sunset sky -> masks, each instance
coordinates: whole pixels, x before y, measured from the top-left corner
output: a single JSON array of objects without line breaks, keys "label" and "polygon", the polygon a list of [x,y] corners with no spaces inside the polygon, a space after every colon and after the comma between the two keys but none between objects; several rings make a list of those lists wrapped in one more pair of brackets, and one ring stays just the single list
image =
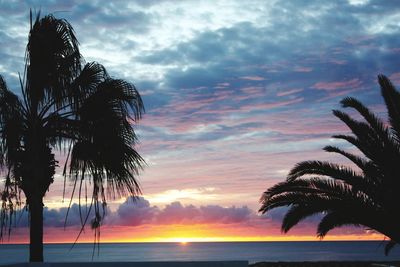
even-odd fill
[{"label": "sunset sky", "polygon": [[[18,74],[23,72],[25,50],[29,28],[29,8],[41,9],[42,14],[53,13],[57,17],[67,19],[75,29],[81,51],[87,62],[96,61],[104,65],[113,77],[123,78],[135,84],[144,99],[146,113],[136,128],[140,141],[137,149],[148,165],[139,178],[144,193],[136,203],[123,198],[110,201],[108,216],[102,228],[102,241],[195,241],[316,240],[315,227],[318,217],[309,219],[284,236],[280,231],[280,225],[285,209],[279,209],[262,216],[257,213],[261,193],[272,185],[283,180],[290,169],[297,162],[308,159],[330,160],[347,164],[344,160],[322,151],[324,145],[333,144],[352,150],[349,145],[330,139],[331,135],[349,131],[330,112],[339,106],[338,102],[345,96],[355,96],[383,117],[385,113],[376,78],[381,73],[390,77],[393,83],[400,86],[400,4],[396,1],[351,0],[333,1],[222,1],[164,1],[148,0],[126,1],[0,1],[0,72],[14,92],[19,93]],[[63,179],[59,170],[56,179],[45,199],[45,242],[73,242],[79,230],[79,217],[76,204],[72,208],[66,232],[63,227],[68,198],[62,201]],[[359,228],[336,229],[327,239],[381,239],[382,237]],[[24,242],[28,241],[26,211],[8,242]],[[93,241],[93,234],[89,228],[79,241]],[[67,197],[71,192],[71,187],[67,187]]]}]

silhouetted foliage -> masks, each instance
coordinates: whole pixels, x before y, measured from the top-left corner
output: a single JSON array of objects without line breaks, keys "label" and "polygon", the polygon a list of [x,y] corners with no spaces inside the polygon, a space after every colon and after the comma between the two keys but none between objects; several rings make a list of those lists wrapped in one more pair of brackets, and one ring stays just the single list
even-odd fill
[{"label": "silhouetted foliage", "polygon": [[342,111],[334,110],[333,114],[348,126],[353,135],[336,135],[332,138],[345,140],[357,148],[364,156],[352,154],[334,146],[327,146],[323,149],[328,152],[338,153],[348,159],[357,166],[357,170],[345,166],[323,161],[304,161],[297,164],[288,175],[286,181],[277,184],[270,188],[262,194],[260,212],[265,213],[274,208],[288,206],[289,210],[284,217],[281,230],[285,233],[302,220],[316,214],[324,214],[317,228],[317,235],[322,239],[331,229],[345,225],[363,226],[376,231],[390,238],[385,250],[386,255],[392,247],[400,242],[400,220],[398,214],[400,199],[400,94],[387,77],[380,75],[378,78],[382,93],[388,112],[389,122],[386,124],[355,98],[349,97],[345,98],[341,101],[342,107],[355,109],[362,117],[363,121],[355,120]]},{"label": "silhouetted foliage", "polygon": [[63,172],[65,179],[70,179],[73,183],[72,199],[75,193],[81,199],[85,194],[82,189],[88,179],[92,191],[88,212],[81,215],[82,229],[92,214],[91,226],[95,229],[95,237],[99,238],[99,229],[105,212],[106,198],[127,195],[135,196],[141,192],[136,177],[145,162],[134,148],[137,139],[132,124],[139,120],[144,110],[142,100],[134,85],[123,80],[111,78],[103,66],[95,62],[85,64],[78,48],[78,42],[72,27],[65,19],[57,19],[52,14],[41,18],[39,13],[33,21],[31,12],[31,25],[28,44],[26,48],[24,76],[20,78],[21,98],[9,90],[2,76],[0,76],[0,167],[5,175],[4,188],[0,191],[1,203],[1,227],[0,238],[11,228],[16,209],[22,205],[21,190],[26,198],[26,206],[30,216],[30,261],[43,261],[43,198],[54,178],[55,170],[58,163],[55,159],[53,149],[63,150],[66,156]]}]

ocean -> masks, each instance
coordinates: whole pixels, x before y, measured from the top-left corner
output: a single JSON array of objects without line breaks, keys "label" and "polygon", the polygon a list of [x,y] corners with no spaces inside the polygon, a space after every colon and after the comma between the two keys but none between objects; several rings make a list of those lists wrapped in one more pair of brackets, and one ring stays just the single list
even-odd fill
[{"label": "ocean", "polygon": [[[347,242],[337,241],[317,241],[315,242],[217,242],[169,243],[106,243],[100,244],[100,253],[94,255],[93,261],[187,261],[218,260],[247,260],[251,263],[262,261],[364,261],[370,260],[383,261],[395,261],[400,260],[400,248],[394,248],[389,256],[384,256],[383,243],[378,241],[351,241]],[[52,262],[73,262],[92,261],[93,244],[78,244],[71,250],[71,244],[45,244],[45,261]],[[28,245],[20,245],[0,244],[0,264],[23,262],[28,261]]]}]

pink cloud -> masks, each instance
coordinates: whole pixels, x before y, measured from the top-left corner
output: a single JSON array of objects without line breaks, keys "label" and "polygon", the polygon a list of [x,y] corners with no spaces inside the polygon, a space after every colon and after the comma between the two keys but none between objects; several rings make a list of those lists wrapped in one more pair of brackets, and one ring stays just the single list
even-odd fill
[{"label": "pink cloud", "polygon": [[348,37],[345,41],[350,44],[354,45],[358,45],[367,41],[371,41],[375,39],[376,37],[369,35],[365,35],[361,36],[356,36]]},{"label": "pink cloud", "polygon": [[263,94],[265,93],[265,89],[264,87],[256,86],[249,86],[251,87],[246,87],[240,88],[241,91],[246,94]]},{"label": "pink cloud", "polygon": [[236,101],[242,101],[244,100],[258,98],[264,96],[266,93],[266,91],[264,87],[254,86],[250,86],[252,87],[248,87],[240,88],[240,90],[244,93],[241,95],[238,94],[233,96],[229,99]]},{"label": "pink cloud", "polygon": [[[325,135],[329,136],[336,133],[340,132],[344,132],[348,129],[327,110],[326,116],[309,116],[305,115],[309,111],[306,109],[301,109],[296,112],[288,111],[282,112],[275,114],[271,114],[268,121],[265,122],[265,129],[272,131],[278,132],[282,134],[291,136],[295,138],[296,135],[309,135],[312,134]],[[247,122],[253,121],[254,122],[260,121],[263,115],[260,115],[260,117],[256,116],[250,117],[245,120]],[[304,136],[300,138],[305,138]],[[245,121],[241,121],[242,123]]]},{"label": "pink cloud", "polygon": [[294,71],[297,72],[310,72],[314,69],[313,68],[309,67],[302,67],[298,66],[300,67],[295,67]]},{"label": "pink cloud", "polygon": [[389,77],[389,78],[392,82],[396,84],[400,84],[400,72],[395,72],[397,73],[392,73]]},{"label": "pink cloud", "polygon": [[282,97],[280,96],[285,96],[293,94],[300,92],[304,91],[303,90],[302,88],[297,88],[293,89],[284,91],[277,92],[277,96]]},{"label": "pink cloud", "polygon": [[327,100],[328,99],[334,98],[340,96],[346,96],[351,93],[357,91],[361,89],[362,88],[356,88],[347,90],[339,91],[330,91],[328,95],[328,96],[322,98],[316,101],[318,102],[322,102]]},{"label": "pink cloud", "polygon": [[223,88],[218,88],[212,95],[208,95],[208,97],[205,97],[203,91],[200,89],[194,92],[189,93],[191,94],[181,95],[182,94],[173,95],[171,102],[167,105],[163,107],[154,109],[153,108],[152,112],[166,113],[169,112],[180,113],[180,112],[184,113],[189,110],[202,109],[206,107],[212,105],[210,104],[221,102],[226,99],[230,99],[232,94],[235,92],[230,89],[225,87]]},{"label": "pink cloud", "polygon": [[262,81],[266,79],[264,77],[256,76],[243,76],[239,78],[245,80],[258,81]]},{"label": "pink cloud", "polygon": [[390,49],[390,51],[394,52],[395,53],[400,53],[400,47],[398,47]]},{"label": "pink cloud", "polygon": [[300,98],[296,98],[291,100],[276,102],[265,103],[253,104],[243,105],[240,107],[238,108],[242,111],[247,111],[247,112],[255,110],[264,110],[282,107],[298,103],[302,102],[305,99],[302,97]]},{"label": "pink cloud", "polygon": [[230,83],[226,82],[222,82],[224,83],[219,83],[213,88],[218,89],[223,89],[230,86]]},{"label": "pink cloud", "polygon": [[330,62],[338,65],[343,65],[347,63],[347,61],[346,60],[332,59],[331,58]]},{"label": "pink cloud", "polygon": [[358,88],[361,86],[362,82],[360,79],[356,78],[353,79],[345,81],[331,82],[318,82],[311,87],[319,90],[324,90],[328,91],[344,89],[353,89]]}]

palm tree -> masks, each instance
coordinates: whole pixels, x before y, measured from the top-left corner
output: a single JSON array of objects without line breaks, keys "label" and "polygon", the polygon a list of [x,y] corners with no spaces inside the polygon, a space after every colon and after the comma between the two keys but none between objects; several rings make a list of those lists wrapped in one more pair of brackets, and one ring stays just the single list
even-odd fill
[{"label": "palm tree", "polygon": [[82,227],[87,223],[89,215],[95,217],[90,221],[97,234],[103,218],[107,199],[127,195],[137,196],[141,191],[136,178],[145,161],[133,147],[137,140],[132,124],[139,120],[144,109],[141,98],[134,85],[123,80],[110,78],[103,66],[95,62],[84,64],[78,48],[78,43],[73,29],[67,21],[50,15],[41,18],[39,13],[33,22],[31,11],[29,39],[26,50],[24,75],[20,78],[21,98],[9,90],[2,76],[0,76],[0,165],[5,177],[4,187],[0,193],[2,203],[1,210],[1,236],[9,229],[16,208],[21,207],[21,191],[25,195],[30,224],[30,261],[43,261],[43,198],[53,182],[57,163],[54,153],[54,149],[64,151],[66,157],[63,174],[74,183],[71,201],[75,191],[79,196],[79,203],[83,194],[82,185],[84,181],[90,181],[91,198],[89,211],[81,217]]},{"label": "palm tree", "polygon": [[334,228],[346,225],[364,226],[384,235],[390,239],[385,248],[386,255],[394,245],[400,242],[400,220],[398,214],[400,199],[400,129],[400,94],[387,77],[380,75],[378,78],[382,93],[388,112],[389,122],[385,123],[360,102],[354,98],[348,97],[341,101],[342,107],[355,109],[362,117],[363,121],[355,120],[342,111],[334,110],[333,114],[348,126],[353,135],[336,135],[332,138],[344,140],[357,148],[362,153],[352,154],[334,146],[326,146],[324,150],[342,155],[353,163],[358,169],[323,161],[304,161],[297,164],[289,173],[286,180],[273,186],[263,193],[260,201],[262,205],[259,212],[265,213],[277,207],[290,207],[283,219],[281,229],[285,233],[302,220],[316,214],[322,214],[323,216],[317,228],[317,234],[321,239]]}]

